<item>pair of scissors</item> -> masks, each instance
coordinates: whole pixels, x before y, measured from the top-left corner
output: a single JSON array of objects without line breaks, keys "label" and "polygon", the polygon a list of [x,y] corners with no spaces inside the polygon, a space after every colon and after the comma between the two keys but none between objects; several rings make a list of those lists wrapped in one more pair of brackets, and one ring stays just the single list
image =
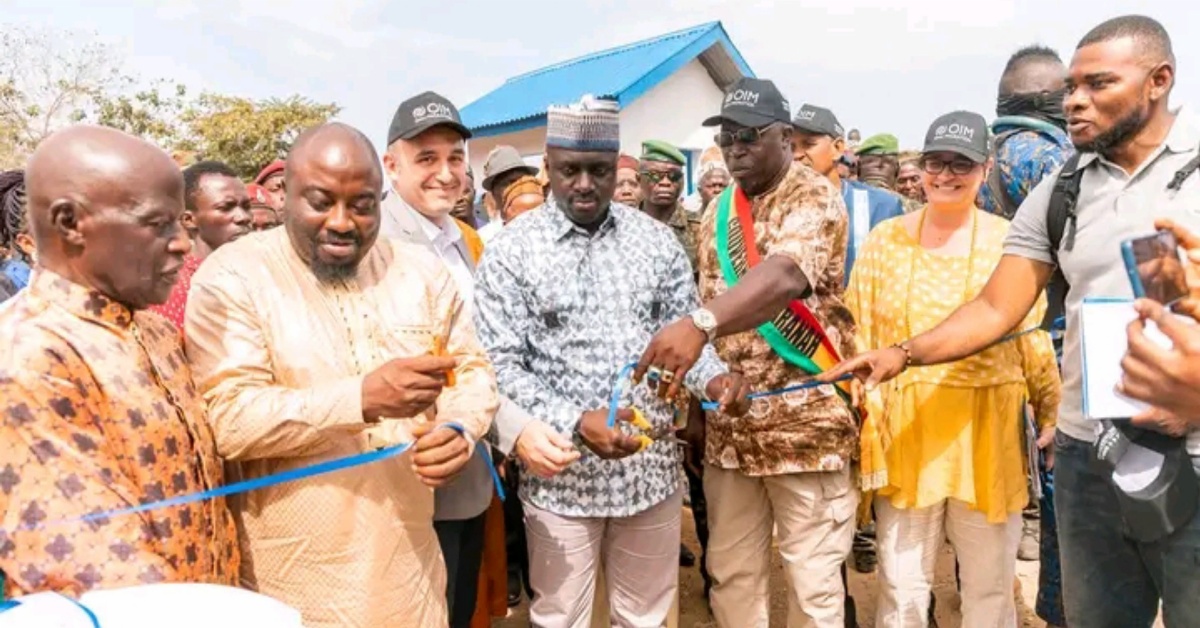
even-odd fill
[{"label": "pair of scissors", "polygon": [[[629,406],[633,413],[633,419],[627,423],[633,430],[632,436],[640,443],[639,452],[645,450],[655,441],[666,441],[679,444],[685,443],[675,435],[675,425],[668,425],[656,428],[648,421],[643,413],[636,406]],[[637,363],[631,362],[620,369],[610,398],[608,420],[608,428],[622,429],[617,423],[617,415],[623,396],[631,390],[633,386],[631,377]]]},{"label": "pair of scissors", "polygon": [[[448,348],[449,336],[458,317],[463,307],[463,302],[460,298],[455,304],[453,308],[445,319],[445,323],[442,334],[434,337],[433,342],[432,355],[439,357],[447,355]],[[456,375],[454,370],[451,369],[445,372],[446,380],[446,388],[453,388],[456,384]]]},{"label": "pair of scissors", "polygon": [[675,434],[675,425],[669,425],[656,428],[647,420],[640,410],[635,407],[631,409],[634,417],[627,423],[637,431],[632,435],[639,443],[639,452],[644,451],[656,441],[664,441],[679,445],[687,444]]}]

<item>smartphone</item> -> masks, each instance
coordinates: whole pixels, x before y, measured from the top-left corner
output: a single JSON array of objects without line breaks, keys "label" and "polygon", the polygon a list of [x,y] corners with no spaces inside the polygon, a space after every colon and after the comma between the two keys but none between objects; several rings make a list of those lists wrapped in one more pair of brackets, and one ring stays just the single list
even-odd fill
[{"label": "smartphone", "polygon": [[1151,299],[1165,305],[1170,305],[1188,295],[1185,271],[1176,239],[1170,231],[1160,231],[1152,235],[1127,240],[1121,243],[1122,254],[1135,297]]}]

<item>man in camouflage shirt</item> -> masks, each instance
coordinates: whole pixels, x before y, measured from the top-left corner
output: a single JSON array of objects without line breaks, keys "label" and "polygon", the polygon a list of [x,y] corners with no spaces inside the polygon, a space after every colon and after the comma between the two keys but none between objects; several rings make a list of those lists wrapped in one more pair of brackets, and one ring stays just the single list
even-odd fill
[{"label": "man in camouflage shirt", "polygon": [[648,140],[642,144],[643,151],[640,159],[639,178],[642,200],[640,208],[643,212],[670,227],[686,253],[692,269],[696,272],[697,254],[697,238],[700,222],[699,216],[694,217],[685,210],[680,200],[685,175],[683,171],[686,161],[684,154],[676,147],[664,141]]},{"label": "man in camouflage shirt", "polygon": [[[810,167],[791,163],[792,125],[788,104],[771,81],[742,78],[727,91],[721,113],[705,121],[706,126],[721,125],[717,139],[736,184],[704,216],[698,255],[702,307],[657,332],[639,361],[640,372],[652,366],[683,377],[711,339],[725,363],[741,370],[755,391],[779,390],[811,380],[803,369],[785,360],[756,328],[802,306],[823,329],[827,344],[841,357],[854,354],[854,322],[842,299],[848,222],[847,211],[838,189]],[[819,386],[756,400],[744,420],[717,411],[708,416],[704,476],[711,531],[709,567],[713,577],[712,605],[717,624],[723,627],[767,626],[772,538],[777,541],[789,582],[789,625],[844,628],[844,593],[840,570],[850,552],[858,497],[849,473],[859,445],[856,415],[833,387]],[[749,266],[730,281],[722,269],[726,263]],[[754,250],[762,260],[750,263],[745,252]],[[720,209],[724,202],[737,206],[735,212]],[[740,241],[727,234],[744,233]]]}]

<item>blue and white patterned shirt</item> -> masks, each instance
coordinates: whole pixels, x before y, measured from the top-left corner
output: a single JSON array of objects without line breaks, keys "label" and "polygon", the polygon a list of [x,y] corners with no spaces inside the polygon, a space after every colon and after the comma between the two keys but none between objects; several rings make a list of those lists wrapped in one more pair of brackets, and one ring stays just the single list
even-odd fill
[{"label": "blue and white patterned shirt", "polygon": [[[606,219],[593,235],[571,222],[561,210],[548,202],[513,221],[490,243],[483,256],[476,276],[475,317],[479,337],[492,359],[500,391],[525,411],[571,438],[583,412],[607,407],[619,369],[638,359],[654,333],[700,306],[687,256],[670,229],[634,208],[613,203]],[[603,460],[583,446],[581,459],[549,481],[527,473],[521,476],[521,496],[538,508],[569,517],[621,517],[637,514],[665,500],[679,488],[679,452],[672,442],[660,439],[644,451],[620,460]],[[693,393],[702,396],[706,383],[727,370],[710,345],[684,382]],[[638,386],[632,400],[656,429],[671,425],[674,409]]]},{"label": "blue and white patterned shirt", "polygon": [[[1009,116],[997,119],[992,126],[993,135],[998,135],[1010,131],[1016,131],[1003,142],[994,156],[995,162],[992,167],[999,169],[1001,184],[1014,205],[1019,206],[1038,184],[1062,165],[1074,151],[1068,135],[1064,131],[1046,122],[1018,116]],[[987,184],[981,187],[978,198],[980,207],[993,214],[1004,215],[1002,204]]]}]

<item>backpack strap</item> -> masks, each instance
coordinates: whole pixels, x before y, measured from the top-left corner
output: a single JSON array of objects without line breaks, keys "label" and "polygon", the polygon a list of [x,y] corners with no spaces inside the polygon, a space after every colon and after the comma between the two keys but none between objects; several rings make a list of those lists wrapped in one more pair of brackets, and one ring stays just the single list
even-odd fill
[{"label": "backpack strap", "polygon": [[1171,181],[1167,187],[1168,191],[1172,191],[1176,192],[1180,190],[1185,180],[1194,172],[1200,169],[1200,152],[1193,159],[1188,162],[1185,166],[1175,173]]},{"label": "backpack strap", "polygon": [[[1048,208],[1047,223],[1051,256],[1055,264],[1054,273],[1047,287],[1048,308],[1041,327],[1048,331],[1052,328],[1054,321],[1065,315],[1065,299],[1069,287],[1058,260],[1059,249],[1073,250],[1076,231],[1076,207],[1082,179],[1082,171],[1079,167],[1080,154],[1076,153],[1069,158],[1062,168],[1052,190]],[[1167,187],[1167,191],[1178,191],[1189,176],[1200,169],[1200,154],[1197,155],[1176,172]]]},{"label": "backpack strap", "polygon": [[992,197],[996,202],[999,215],[1007,220],[1011,220],[1019,206],[1008,192],[1004,184],[998,157],[1002,145],[1013,135],[1026,129],[1016,128],[997,134],[993,141],[993,156],[998,158],[993,160],[993,164],[985,183]]},{"label": "backpack strap", "polygon": [[1050,331],[1057,319],[1065,315],[1065,302],[1069,285],[1061,269],[1058,258],[1059,249],[1065,245],[1066,250],[1073,250],[1076,226],[1076,215],[1075,210],[1082,178],[1082,171],[1079,167],[1080,153],[1075,153],[1065,162],[1054,183],[1049,202],[1047,217],[1047,229],[1049,237],[1050,253],[1055,265],[1054,272],[1047,286],[1048,307],[1041,325],[1042,330]]}]

